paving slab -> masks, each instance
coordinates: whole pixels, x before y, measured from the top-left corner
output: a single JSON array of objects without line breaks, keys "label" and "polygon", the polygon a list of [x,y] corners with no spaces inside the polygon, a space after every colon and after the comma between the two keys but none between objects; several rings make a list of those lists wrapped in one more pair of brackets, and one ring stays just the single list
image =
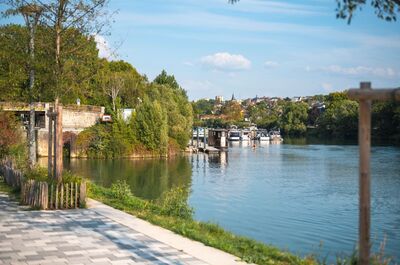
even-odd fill
[{"label": "paving slab", "polygon": [[89,209],[46,211],[31,211],[18,205],[18,203],[9,199],[8,195],[0,193],[0,264],[168,264],[179,264],[196,265],[205,264],[214,265],[247,264],[239,261],[237,257],[186,238],[115,209],[93,200],[88,201]]}]

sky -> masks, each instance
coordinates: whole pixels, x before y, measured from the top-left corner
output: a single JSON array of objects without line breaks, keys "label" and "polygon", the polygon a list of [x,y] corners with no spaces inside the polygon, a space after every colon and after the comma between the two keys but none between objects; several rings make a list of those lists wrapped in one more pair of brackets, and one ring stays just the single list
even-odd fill
[{"label": "sky", "polygon": [[336,0],[298,0],[294,1],[262,0],[243,0],[233,5],[224,0],[111,0],[108,9],[114,13],[109,34],[101,34],[96,37],[101,56],[111,60],[120,59],[130,62],[140,73],[145,74],[152,80],[164,69],[170,74],[174,75],[178,82],[188,93],[189,99],[212,98],[219,95],[229,98],[234,94],[236,98],[248,98],[258,96],[276,96],[287,97],[323,94],[358,87],[360,81],[371,81],[374,88],[400,87],[400,22],[388,23],[377,18],[372,8],[367,6],[360,12],[356,13],[350,25],[344,20],[336,19]]}]

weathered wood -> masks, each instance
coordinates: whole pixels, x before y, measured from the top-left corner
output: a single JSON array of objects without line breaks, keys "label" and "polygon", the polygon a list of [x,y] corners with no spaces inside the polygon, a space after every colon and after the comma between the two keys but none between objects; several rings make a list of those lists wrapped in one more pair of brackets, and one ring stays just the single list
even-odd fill
[{"label": "weathered wood", "polygon": [[77,208],[78,202],[78,183],[75,183],[75,203],[74,208]]},{"label": "weathered wood", "polygon": [[[53,154],[52,150],[53,140],[52,142],[53,135],[52,130],[53,132],[53,117],[50,115],[48,115],[49,122],[48,143],[48,176],[51,177],[52,175],[52,158]],[[51,106],[50,108],[50,113],[54,112],[53,111],[53,109]]]},{"label": "weathered wood", "polygon": [[[369,265],[370,247],[370,168],[371,128],[371,99],[366,100],[360,100],[359,107],[359,151],[360,155],[359,160],[359,201],[360,205],[359,212],[359,259],[361,265]],[[371,90],[371,83],[360,83],[360,89],[364,91]]]},{"label": "weathered wood", "polygon": [[59,183],[56,177],[57,157],[56,159],[57,149],[57,140],[58,136],[56,131],[57,121],[58,117],[56,116],[54,117],[53,130],[54,134],[53,135],[53,144],[54,148],[53,163],[53,175],[52,175],[54,180],[59,184]]},{"label": "weathered wood", "polygon": [[79,207],[83,208],[86,204],[86,182],[82,182],[80,185],[79,200]]},{"label": "weathered wood", "polygon": [[61,210],[64,206],[64,186],[61,182],[60,187],[60,208]]},{"label": "weathered wood", "polygon": [[54,184],[51,184],[50,191],[50,203],[48,208],[51,209],[53,209],[53,204],[54,188]]},{"label": "weathered wood", "polygon": [[350,89],[347,93],[350,99],[359,100],[379,100],[383,101],[394,100],[400,101],[400,88],[394,89],[371,89],[371,87],[364,89]]},{"label": "weathered wood", "polygon": [[74,208],[74,204],[73,191],[73,184],[71,181],[70,186],[70,207],[73,208]]},{"label": "weathered wood", "polygon": [[58,208],[59,194],[58,190],[59,192],[59,184],[56,184],[55,191],[55,207],[56,211]]},{"label": "weathered wood", "polygon": [[65,208],[68,209],[69,195],[69,184],[67,183],[66,182],[65,187],[66,198],[65,201]]},{"label": "weathered wood", "polygon": [[58,114],[57,118],[56,129],[57,140],[56,143],[56,148],[57,152],[55,152],[55,155],[57,163],[55,167],[56,175],[55,175],[58,182],[62,181],[63,161],[63,141],[62,122],[63,110],[62,106],[58,105],[56,110]]}]

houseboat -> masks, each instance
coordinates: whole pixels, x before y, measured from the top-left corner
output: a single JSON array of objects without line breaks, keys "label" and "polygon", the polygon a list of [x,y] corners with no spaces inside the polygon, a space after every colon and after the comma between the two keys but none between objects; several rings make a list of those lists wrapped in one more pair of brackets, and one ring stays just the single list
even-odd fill
[{"label": "houseboat", "polygon": [[278,130],[273,130],[269,132],[270,140],[274,142],[279,142],[283,141],[283,137],[282,139],[279,128]]},{"label": "houseboat", "polygon": [[231,141],[240,141],[240,131],[236,129],[233,129],[229,131],[228,136],[228,140]]},{"label": "houseboat", "polygon": [[259,130],[257,133],[257,139],[260,141],[270,141],[270,137],[269,133],[265,130]]}]

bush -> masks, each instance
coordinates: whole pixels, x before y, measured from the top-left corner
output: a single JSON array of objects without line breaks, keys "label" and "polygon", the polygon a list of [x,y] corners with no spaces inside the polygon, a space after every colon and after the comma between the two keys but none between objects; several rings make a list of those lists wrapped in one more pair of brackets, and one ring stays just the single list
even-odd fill
[{"label": "bush", "polygon": [[170,216],[179,217],[185,219],[192,219],[194,213],[194,209],[188,205],[188,201],[189,191],[187,187],[175,187],[168,191],[163,194],[158,202],[161,208],[161,214]]},{"label": "bush", "polygon": [[[0,112],[0,158],[4,157],[9,155],[18,157],[26,155],[25,149],[26,149],[25,145],[22,140],[22,133],[21,126],[16,118],[13,114],[1,111]],[[25,156],[24,159],[26,161]]]},{"label": "bush", "polygon": [[123,181],[119,180],[116,183],[112,184],[111,189],[111,191],[114,197],[118,199],[125,200],[133,196],[130,188],[126,181],[124,179]]}]

